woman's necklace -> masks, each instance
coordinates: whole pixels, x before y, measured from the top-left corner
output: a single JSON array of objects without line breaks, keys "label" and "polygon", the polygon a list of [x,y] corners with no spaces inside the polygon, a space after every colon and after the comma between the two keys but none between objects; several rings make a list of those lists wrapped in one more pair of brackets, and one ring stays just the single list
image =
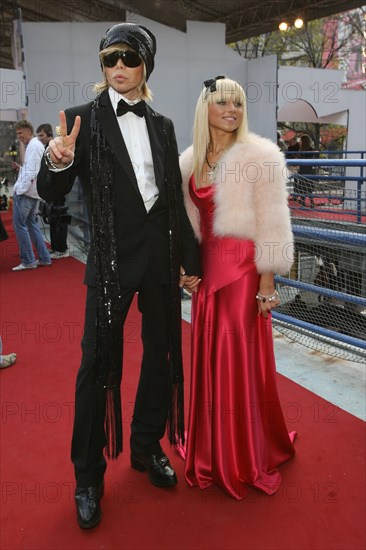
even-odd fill
[{"label": "woman's necklace", "polygon": [[207,156],[207,152],[206,155],[206,162],[210,169],[207,173],[209,182],[212,183],[214,180],[218,171],[219,167],[220,166],[216,163],[212,165],[209,162]]},{"label": "woman's necklace", "polygon": [[227,149],[229,145],[227,145],[223,148],[220,149],[214,153],[213,151],[213,147],[211,143],[209,143],[207,147],[205,160],[207,164],[210,169],[207,173],[209,183],[212,183],[215,179],[219,170],[219,165],[216,161],[212,164],[211,164],[208,159],[208,153],[213,153],[213,156],[220,158],[222,155]]}]

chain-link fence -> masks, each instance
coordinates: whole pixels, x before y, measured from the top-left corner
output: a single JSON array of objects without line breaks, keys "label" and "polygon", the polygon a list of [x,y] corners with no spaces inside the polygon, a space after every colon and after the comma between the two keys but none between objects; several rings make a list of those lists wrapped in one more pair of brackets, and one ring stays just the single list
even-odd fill
[{"label": "chain-link fence", "polygon": [[[306,165],[318,163],[318,169],[314,175],[301,175],[301,182],[296,171],[289,174],[289,198],[295,241],[295,262],[288,277],[276,277],[281,303],[274,314],[275,328],[288,337],[313,349],[355,361],[365,361],[366,355],[366,179],[363,175],[365,161],[333,161],[297,160],[289,161],[290,166],[302,163]],[[354,163],[358,164],[358,175],[354,170]],[[353,175],[346,175],[351,167]],[[320,163],[325,163],[328,173],[324,173],[325,166]]]}]

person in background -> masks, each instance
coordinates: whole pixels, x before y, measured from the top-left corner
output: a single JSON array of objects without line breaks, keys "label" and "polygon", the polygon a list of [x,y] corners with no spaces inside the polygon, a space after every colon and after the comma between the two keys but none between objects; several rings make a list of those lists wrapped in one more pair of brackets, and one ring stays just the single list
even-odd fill
[{"label": "person in background", "polygon": [[192,291],[197,287],[200,268],[198,245],[184,209],[176,139],[172,121],[151,109],[144,101],[152,98],[147,81],[154,67],[156,39],[148,28],[132,23],[119,23],[107,30],[100,43],[99,61],[103,72],[103,81],[97,85],[97,98],[92,102],[60,113],[60,135],[50,142],[45,154],[46,165],[42,168],[38,178],[38,189],[45,201],[53,201],[69,192],[77,175],[80,179],[91,225],[91,246],[87,262],[85,282],[88,286],[81,366],[77,375],[72,455],[77,483],[75,497],[78,525],[85,529],[94,527],[102,520],[100,501],[103,494],[106,462],[103,452],[116,459],[122,450],[122,424],[120,394],[123,352],[123,326],[134,297],[138,291],[138,306],[142,314],[143,358],[131,425],[130,460],[131,467],[147,474],[150,482],[157,487],[173,487],[177,482],[176,474],[160,443],[167,428],[170,442],[184,439],[183,380],[181,348],[181,311],[180,286]]},{"label": "person in background", "polygon": [[0,198],[0,211],[4,211],[8,210],[8,207],[9,203],[8,198],[6,194],[3,194]]},{"label": "person in background", "polygon": [[[290,152],[299,151],[300,146],[298,141],[297,138],[296,133],[294,136],[289,139],[287,146],[287,151]],[[292,154],[287,157],[291,158],[296,158],[296,154]]]},{"label": "person in background", "polygon": [[39,140],[44,146],[45,147],[47,147],[49,142],[53,137],[53,132],[52,127],[49,123],[45,123],[40,125],[39,125],[36,131],[36,134]]},{"label": "person in background", "polygon": [[[12,365],[16,362],[17,356],[15,353],[11,353],[7,355],[2,355],[2,338],[0,334],[0,369],[6,368]],[[0,217],[0,242],[6,241],[9,237],[9,236],[3,223],[1,216]]]},{"label": "person in background", "polygon": [[[305,207],[307,196],[309,199],[311,209],[315,207],[314,200],[314,194],[315,184],[313,180],[311,180],[311,176],[315,174],[316,170],[314,166],[306,165],[300,165],[297,173],[296,180],[296,187],[294,184],[294,194],[298,194],[300,206]],[[308,153],[315,150],[312,148],[310,136],[306,134],[300,135],[299,151],[296,158],[311,159],[316,157],[315,153]],[[304,150],[308,154],[301,154]]]},{"label": "person in background", "polygon": [[0,242],[7,240],[9,237],[8,233],[7,232],[6,228],[4,224],[1,215],[0,218]]},{"label": "person in background", "polygon": [[7,368],[12,365],[15,364],[17,358],[17,354],[15,353],[11,353],[6,355],[2,355],[2,339],[0,334],[0,369]]},{"label": "person in background", "polygon": [[[68,228],[68,224],[63,222],[63,218],[59,214],[60,211],[66,211],[66,198],[64,197],[48,205],[48,212],[47,219],[50,226],[50,239],[51,245],[50,254],[52,260],[69,257],[69,250],[67,244]],[[38,138],[44,146],[46,148],[53,137],[52,125],[45,123],[37,127],[36,133]]]},{"label": "person in background", "polygon": [[215,483],[235,499],[244,499],[250,485],[270,495],[280,487],[281,475],[277,467],[294,455],[293,434],[288,433],[278,397],[272,335],[271,312],[280,302],[278,293],[275,289],[274,274],[289,272],[293,258],[293,239],[287,199],[285,159],[275,143],[248,131],[245,94],[243,88],[233,80],[221,76],[205,81],[196,106],[192,144],[180,157],[186,210],[196,235],[201,243],[202,281],[192,299],[192,359],[191,390],[186,455],[185,476],[189,485],[205,488]]},{"label": "person in background", "polygon": [[281,151],[287,151],[287,147],[283,139],[282,138],[281,134],[278,130],[277,133],[277,144]]},{"label": "person in background", "polygon": [[[14,168],[18,171],[18,176],[13,188],[13,225],[19,246],[21,263],[12,269],[15,271],[20,271],[37,268],[39,266],[50,266],[52,261],[39,226],[37,218],[38,206],[40,197],[37,192],[37,177],[44,151],[44,148],[40,142],[34,135],[33,126],[28,120],[20,120],[15,125],[15,129],[18,140],[25,145],[25,151],[24,162],[22,166],[16,163]],[[33,243],[38,254],[38,260],[35,259],[32,244]]]},{"label": "person in background", "polygon": [[[300,146],[295,132],[290,139],[286,141],[287,149],[285,153],[287,158],[290,160],[297,158],[297,154],[296,154],[299,150]],[[291,173],[293,182],[293,191],[292,196],[293,200],[298,200],[299,187],[297,173],[298,167],[294,166],[290,166],[289,169]]]}]

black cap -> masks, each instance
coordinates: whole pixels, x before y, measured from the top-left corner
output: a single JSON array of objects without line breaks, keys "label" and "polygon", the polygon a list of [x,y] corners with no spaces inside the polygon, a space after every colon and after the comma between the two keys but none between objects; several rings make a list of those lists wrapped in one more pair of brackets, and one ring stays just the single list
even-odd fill
[{"label": "black cap", "polygon": [[155,37],[150,30],[143,26],[131,23],[121,23],[113,26],[107,30],[100,43],[100,51],[116,43],[122,43],[126,44],[139,53],[145,64],[146,68],[146,81],[149,77],[154,68],[154,58],[156,51],[156,41]]}]

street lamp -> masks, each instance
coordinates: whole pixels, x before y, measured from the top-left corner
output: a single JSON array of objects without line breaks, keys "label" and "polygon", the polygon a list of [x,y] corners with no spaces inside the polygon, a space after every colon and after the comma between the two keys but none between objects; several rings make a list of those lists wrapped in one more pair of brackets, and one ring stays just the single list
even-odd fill
[{"label": "street lamp", "polygon": [[301,18],[297,18],[294,23],[294,26],[298,29],[302,28],[304,23],[303,19]]}]

